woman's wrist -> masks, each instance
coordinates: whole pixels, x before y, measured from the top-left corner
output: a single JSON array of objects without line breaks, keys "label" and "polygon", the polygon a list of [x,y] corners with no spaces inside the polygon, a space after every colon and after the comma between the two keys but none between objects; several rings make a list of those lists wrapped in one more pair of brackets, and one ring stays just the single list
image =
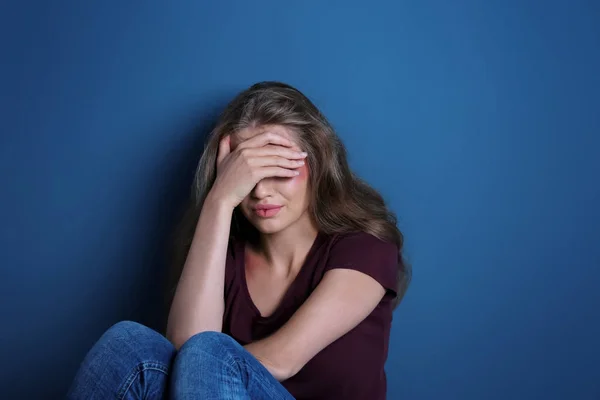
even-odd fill
[{"label": "woman's wrist", "polygon": [[214,190],[211,189],[208,194],[204,202],[203,209],[205,208],[209,209],[213,213],[219,213],[217,214],[225,213],[232,214],[236,206],[228,202]]}]

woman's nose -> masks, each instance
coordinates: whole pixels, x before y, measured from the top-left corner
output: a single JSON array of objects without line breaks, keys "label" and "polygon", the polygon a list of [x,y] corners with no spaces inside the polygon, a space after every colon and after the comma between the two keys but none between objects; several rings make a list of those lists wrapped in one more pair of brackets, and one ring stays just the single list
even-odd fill
[{"label": "woman's nose", "polygon": [[272,194],[272,186],[269,181],[269,179],[263,179],[256,184],[251,193],[251,195],[255,198],[260,199],[265,198]]}]

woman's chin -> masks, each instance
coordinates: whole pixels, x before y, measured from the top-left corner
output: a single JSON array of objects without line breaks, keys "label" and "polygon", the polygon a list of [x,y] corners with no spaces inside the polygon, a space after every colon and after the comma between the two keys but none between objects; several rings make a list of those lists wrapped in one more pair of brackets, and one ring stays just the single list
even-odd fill
[{"label": "woman's chin", "polygon": [[282,226],[281,222],[274,220],[259,220],[257,221],[252,221],[252,223],[259,232],[263,234],[273,234],[279,232],[285,228]]}]

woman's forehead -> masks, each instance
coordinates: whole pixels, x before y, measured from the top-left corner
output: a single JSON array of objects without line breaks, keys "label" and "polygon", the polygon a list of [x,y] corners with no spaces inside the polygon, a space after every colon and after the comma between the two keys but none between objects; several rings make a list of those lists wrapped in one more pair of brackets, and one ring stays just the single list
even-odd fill
[{"label": "woman's forehead", "polygon": [[275,133],[280,135],[290,140],[295,143],[297,143],[297,136],[295,132],[288,128],[280,125],[266,125],[262,126],[254,127],[249,127],[236,132],[231,136],[231,145],[232,149],[236,147],[239,143],[252,138],[262,133],[269,132]]}]

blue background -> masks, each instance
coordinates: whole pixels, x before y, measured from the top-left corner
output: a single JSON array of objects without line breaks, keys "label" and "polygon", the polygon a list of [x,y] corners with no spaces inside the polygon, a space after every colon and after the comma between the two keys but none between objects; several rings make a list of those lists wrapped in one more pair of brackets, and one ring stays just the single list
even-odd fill
[{"label": "blue background", "polygon": [[167,238],[188,190],[204,137],[217,113],[238,91],[258,80],[283,80],[300,88],[326,113],[348,147],[353,168],[382,192],[399,216],[415,278],[406,299],[396,313],[387,368],[390,399],[600,399],[600,4],[595,1],[352,1],[311,2],[165,1],[105,1],[3,2],[0,8],[1,73],[0,178],[0,324],[0,396],[4,399],[62,398],[82,357],[102,331],[120,319],[137,319],[156,328]]}]

